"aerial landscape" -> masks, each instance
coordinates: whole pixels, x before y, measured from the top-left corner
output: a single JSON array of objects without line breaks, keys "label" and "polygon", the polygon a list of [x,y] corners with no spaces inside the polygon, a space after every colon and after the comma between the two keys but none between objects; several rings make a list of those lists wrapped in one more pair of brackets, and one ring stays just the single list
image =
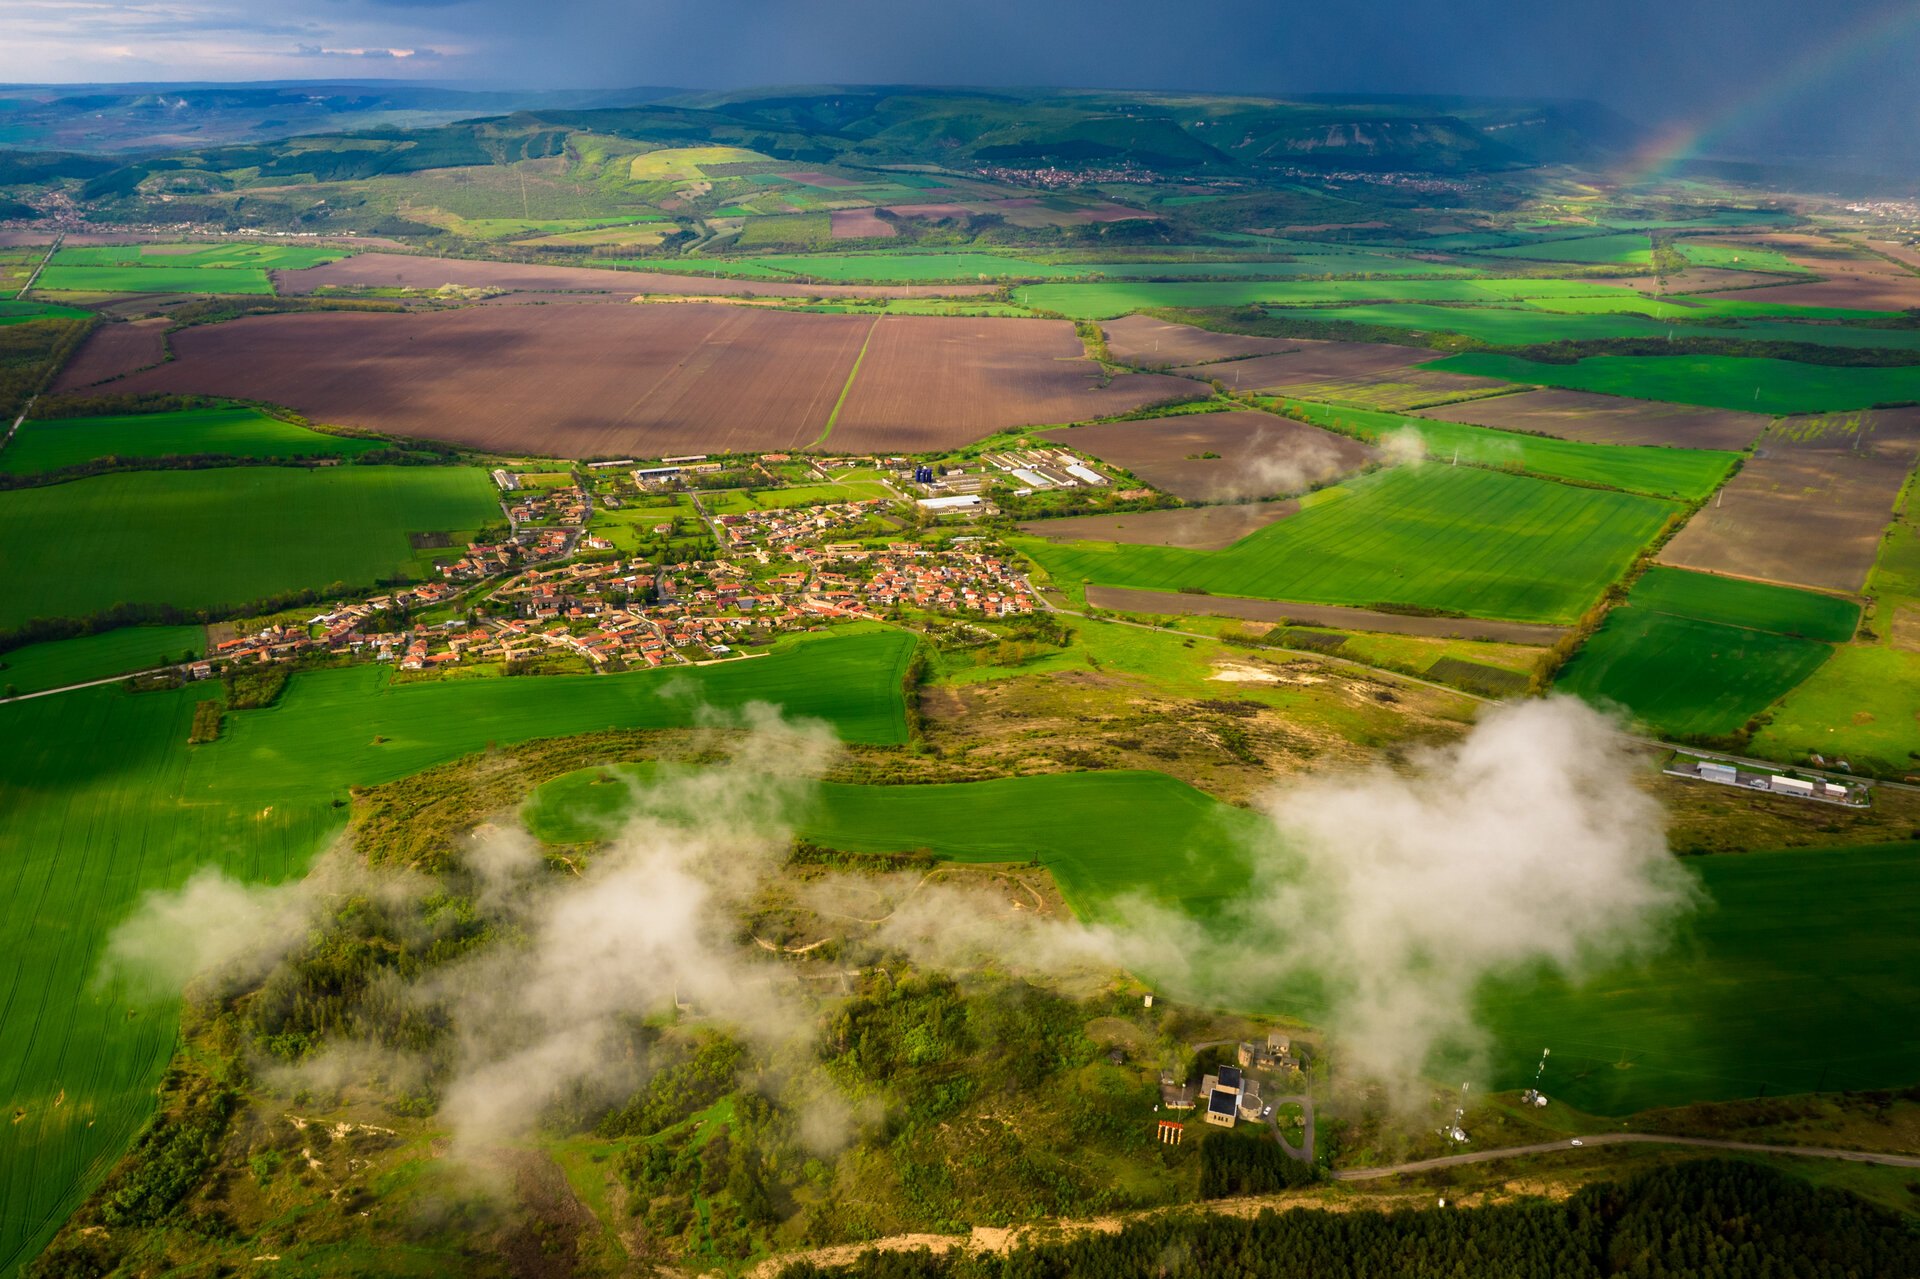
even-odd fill
[{"label": "aerial landscape", "polygon": [[1852,0],[1818,11],[1760,0],[1732,31],[1699,0],[1578,18],[1471,0],[1455,24],[1405,0],[1367,16],[1219,0],[1186,16],[965,3],[937,16],[838,0],[812,8],[299,0],[272,21],[229,0],[0,10],[0,1203],[0,1276],[711,1276],[792,1279],[1281,1276],[1920,1276],[1920,154],[1911,86],[1920,9]]}]

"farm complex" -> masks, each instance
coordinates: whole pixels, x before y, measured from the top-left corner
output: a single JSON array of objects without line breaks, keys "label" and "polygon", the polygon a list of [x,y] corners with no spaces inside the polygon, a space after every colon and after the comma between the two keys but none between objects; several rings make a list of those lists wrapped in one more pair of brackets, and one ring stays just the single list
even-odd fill
[{"label": "farm complex", "polygon": [[[1907,1273],[1920,1163],[1920,532],[1920,210],[1738,171],[1652,172],[1565,104],[867,88],[555,97],[468,119],[422,104],[326,133],[282,133],[264,106],[101,152],[133,118],[107,96],[0,173],[0,1078],[0,1274],[826,1275],[1075,1273],[1037,1260],[1088,1223],[1170,1232],[1351,1219],[1441,1242],[1458,1214],[1573,1214],[1588,1257],[1620,1258],[1636,1194],[1765,1199],[1775,1225],[1803,1192],[1880,1241],[1845,1273]],[[25,137],[55,105],[5,98]]]}]

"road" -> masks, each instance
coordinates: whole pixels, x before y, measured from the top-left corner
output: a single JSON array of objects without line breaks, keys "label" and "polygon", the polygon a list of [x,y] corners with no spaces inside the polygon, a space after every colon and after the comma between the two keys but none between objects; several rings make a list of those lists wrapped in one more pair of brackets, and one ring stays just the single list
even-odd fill
[{"label": "road", "polygon": [[1387,1166],[1336,1170],[1331,1177],[1338,1181],[1358,1181],[1556,1151],[1616,1144],[1663,1144],[1757,1153],[1780,1154],[1891,1166],[1920,1168],[1920,1156],[1898,1155],[1831,1148],[1777,1145],[1641,1133],[1607,1133],[1523,1146],[1440,1157]]},{"label": "road", "polygon": [[16,300],[24,299],[35,283],[39,275],[44,269],[60,246],[64,239],[64,232],[59,232],[55,237],[46,254],[30,276],[26,283],[16,294]]}]

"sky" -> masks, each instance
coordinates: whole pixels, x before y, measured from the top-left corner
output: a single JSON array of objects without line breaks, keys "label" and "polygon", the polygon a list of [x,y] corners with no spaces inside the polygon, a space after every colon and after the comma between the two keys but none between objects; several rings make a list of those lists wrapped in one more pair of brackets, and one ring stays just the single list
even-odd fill
[{"label": "sky", "polygon": [[0,82],[25,83],[390,77],[522,89],[672,85],[703,89],[830,83],[1045,85],[1262,93],[1389,92],[1595,99],[1650,127],[1705,131],[1723,148],[1774,140],[1808,153],[1911,148],[1919,130],[1920,0],[1607,0],[1593,5],[1516,0],[1192,0],[1178,6],[1155,0],[701,0],[56,0],[0,0]]}]

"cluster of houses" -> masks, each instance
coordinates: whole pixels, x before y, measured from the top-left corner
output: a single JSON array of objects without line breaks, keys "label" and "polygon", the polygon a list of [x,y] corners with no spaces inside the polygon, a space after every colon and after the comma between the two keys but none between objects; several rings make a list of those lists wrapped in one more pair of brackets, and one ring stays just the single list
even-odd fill
[{"label": "cluster of houses", "polygon": [[[1268,1108],[1261,1096],[1261,1080],[1254,1076],[1298,1069],[1288,1036],[1278,1031],[1270,1033],[1264,1043],[1244,1042],[1237,1045],[1236,1065],[1221,1065],[1217,1072],[1204,1075],[1198,1089],[1166,1072],[1161,1079],[1162,1106],[1170,1110],[1201,1110],[1206,1123],[1232,1128],[1241,1120],[1255,1121],[1265,1116]],[[1178,1126],[1162,1122],[1162,1140],[1178,1141],[1164,1130]]]},{"label": "cluster of houses", "polygon": [[720,515],[714,519],[725,547],[768,554],[793,554],[807,540],[838,528],[851,527],[862,523],[890,506],[884,499],[871,499],[800,508],[758,510]]},{"label": "cluster of houses", "polygon": [[519,490],[507,507],[509,521],[517,529],[531,525],[544,525],[582,527],[587,523],[591,510],[591,500],[577,484],[551,489],[537,489]]}]

